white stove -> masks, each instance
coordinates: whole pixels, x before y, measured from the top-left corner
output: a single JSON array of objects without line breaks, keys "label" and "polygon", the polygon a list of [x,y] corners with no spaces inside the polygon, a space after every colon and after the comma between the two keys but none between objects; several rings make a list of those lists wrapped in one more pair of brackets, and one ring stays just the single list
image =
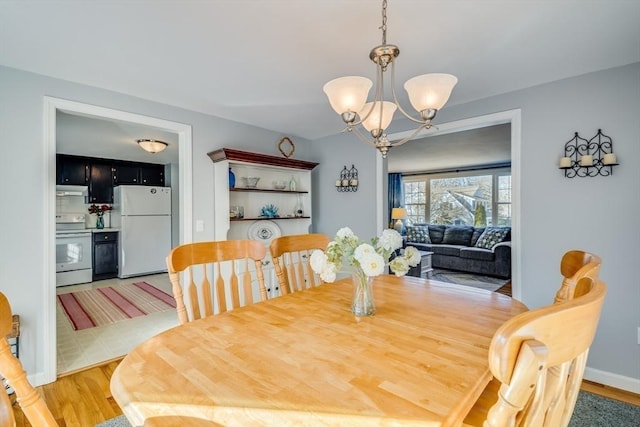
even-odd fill
[{"label": "white stove", "polygon": [[56,287],[82,283],[92,282],[92,235],[90,230],[85,229],[85,213],[60,213],[56,215]]}]

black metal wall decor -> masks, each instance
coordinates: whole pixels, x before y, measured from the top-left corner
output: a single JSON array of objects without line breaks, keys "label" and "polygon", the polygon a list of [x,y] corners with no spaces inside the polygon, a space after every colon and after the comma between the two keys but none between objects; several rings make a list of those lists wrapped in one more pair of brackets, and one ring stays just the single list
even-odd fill
[{"label": "black metal wall decor", "polygon": [[601,129],[599,129],[595,136],[588,140],[579,136],[578,132],[575,132],[574,137],[565,143],[564,150],[564,156],[560,160],[560,169],[564,170],[565,177],[569,178],[578,177],[593,177],[598,175],[605,176],[612,175],[613,170],[613,166],[618,165],[616,156],[613,152],[613,144],[610,137],[602,133]]},{"label": "black metal wall decor", "polygon": [[339,175],[339,179],[337,180],[335,184],[337,191],[342,192],[353,192],[357,191],[359,183],[358,175],[358,171],[353,164],[351,169],[347,169],[346,164]]}]

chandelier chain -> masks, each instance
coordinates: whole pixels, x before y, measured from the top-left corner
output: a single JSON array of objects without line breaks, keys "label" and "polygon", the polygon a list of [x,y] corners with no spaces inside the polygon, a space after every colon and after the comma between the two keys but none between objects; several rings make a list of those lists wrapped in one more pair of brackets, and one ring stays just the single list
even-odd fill
[{"label": "chandelier chain", "polygon": [[386,39],[387,23],[387,16],[386,12],[387,8],[387,0],[383,0],[382,7],[382,26],[378,28],[382,30],[382,45],[386,45],[387,43]]}]

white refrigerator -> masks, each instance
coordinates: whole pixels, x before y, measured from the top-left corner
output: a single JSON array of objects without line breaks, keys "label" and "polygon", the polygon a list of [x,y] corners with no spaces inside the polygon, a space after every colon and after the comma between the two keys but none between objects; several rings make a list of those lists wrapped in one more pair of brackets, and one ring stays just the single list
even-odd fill
[{"label": "white refrigerator", "polygon": [[119,229],[119,263],[118,277],[123,278],[168,271],[165,260],[171,248],[171,187],[160,187],[125,185],[114,187],[114,204],[111,214],[112,226]]}]

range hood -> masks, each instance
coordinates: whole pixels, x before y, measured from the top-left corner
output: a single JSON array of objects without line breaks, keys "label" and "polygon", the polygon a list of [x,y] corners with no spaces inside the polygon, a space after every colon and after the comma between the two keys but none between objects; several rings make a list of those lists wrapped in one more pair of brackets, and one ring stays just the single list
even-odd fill
[{"label": "range hood", "polygon": [[56,185],[56,197],[75,196],[88,196],[88,186],[70,185]]}]

